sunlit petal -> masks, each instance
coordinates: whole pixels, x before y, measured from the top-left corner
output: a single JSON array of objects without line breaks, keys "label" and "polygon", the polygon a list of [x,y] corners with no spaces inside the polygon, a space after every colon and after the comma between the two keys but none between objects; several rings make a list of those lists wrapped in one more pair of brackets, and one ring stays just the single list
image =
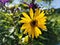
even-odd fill
[{"label": "sunlit petal", "polygon": [[33,18],[33,11],[31,7],[30,9],[30,16],[32,20]]}]

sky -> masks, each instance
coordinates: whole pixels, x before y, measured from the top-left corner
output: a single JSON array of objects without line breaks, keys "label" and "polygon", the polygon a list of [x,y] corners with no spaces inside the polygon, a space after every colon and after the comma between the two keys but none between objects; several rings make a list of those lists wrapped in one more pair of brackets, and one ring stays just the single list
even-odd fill
[{"label": "sky", "polygon": [[60,8],[60,0],[55,0],[52,2],[52,6],[56,8]]},{"label": "sky", "polygon": [[[60,0],[53,0],[51,4],[51,7],[56,8],[60,8]],[[13,4],[14,3],[15,4],[19,4],[20,2],[20,0],[14,0]],[[44,6],[49,6],[43,2],[42,2],[40,4],[39,2],[39,6],[41,4]]]}]

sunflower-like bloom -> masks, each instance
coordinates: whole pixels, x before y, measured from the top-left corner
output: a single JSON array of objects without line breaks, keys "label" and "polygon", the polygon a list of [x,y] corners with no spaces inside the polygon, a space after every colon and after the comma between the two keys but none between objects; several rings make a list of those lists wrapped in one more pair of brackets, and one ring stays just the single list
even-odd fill
[{"label": "sunflower-like bloom", "polygon": [[29,36],[32,36],[32,38],[36,37],[36,38],[40,35],[38,34],[42,34],[41,29],[43,30],[47,30],[46,25],[45,27],[46,21],[46,16],[43,15],[45,15],[43,10],[42,12],[38,9],[36,9],[35,13],[33,13],[33,9],[31,7],[30,9],[29,16],[28,14],[24,12],[22,13],[24,17],[21,17],[22,20],[19,21],[24,24],[22,25],[21,30],[24,30],[24,34],[27,34],[27,32]]}]

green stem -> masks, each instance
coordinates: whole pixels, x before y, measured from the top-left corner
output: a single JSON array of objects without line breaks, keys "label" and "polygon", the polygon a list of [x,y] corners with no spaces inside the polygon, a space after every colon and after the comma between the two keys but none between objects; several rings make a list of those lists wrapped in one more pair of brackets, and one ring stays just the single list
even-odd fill
[{"label": "green stem", "polygon": [[28,41],[29,45],[33,45],[33,39],[31,40],[30,36],[29,38],[28,36]]}]

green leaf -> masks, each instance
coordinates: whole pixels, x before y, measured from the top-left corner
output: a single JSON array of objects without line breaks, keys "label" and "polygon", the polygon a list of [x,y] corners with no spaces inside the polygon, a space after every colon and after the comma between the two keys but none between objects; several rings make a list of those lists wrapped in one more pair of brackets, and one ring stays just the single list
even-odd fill
[{"label": "green leaf", "polygon": [[24,2],[27,2],[29,0],[24,0]]},{"label": "green leaf", "polygon": [[48,39],[42,36],[40,36],[41,39],[46,40]]},{"label": "green leaf", "polygon": [[41,2],[43,0],[36,0],[37,2]]}]

